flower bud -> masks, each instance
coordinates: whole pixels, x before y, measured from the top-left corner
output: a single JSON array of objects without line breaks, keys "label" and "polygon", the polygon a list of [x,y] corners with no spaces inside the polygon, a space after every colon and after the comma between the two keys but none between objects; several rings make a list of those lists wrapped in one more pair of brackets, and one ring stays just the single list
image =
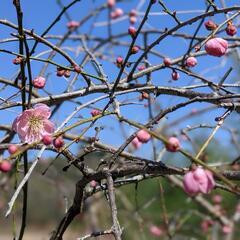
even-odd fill
[{"label": "flower bud", "polygon": [[119,56],[118,58],[117,56],[116,63],[119,68],[120,67],[122,66],[123,62],[123,58]]},{"label": "flower bud", "polygon": [[170,137],[168,140],[168,144],[167,142],[166,147],[167,151],[172,152],[177,152],[180,148],[180,143],[178,139],[179,138],[174,137]]},{"label": "flower bud", "polygon": [[197,65],[197,59],[194,57],[189,57],[187,58],[185,63],[187,67],[193,67]]},{"label": "flower bud", "polygon": [[76,21],[71,21],[67,23],[67,25],[68,29],[72,30],[80,26],[80,23]]},{"label": "flower bud", "polygon": [[122,16],[124,12],[123,11],[121,8],[116,8],[115,10],[110,13],[112,14],[110,14],[112,19],[116,19]]},{"label": "flower bud", "polygon": [[140,65],[138,68],[139,71],[141,71],[145,69],[146,67],[144,65]]},{"label": "flower bud", "polygon": [[212,31],[214,30],[219,26],[212,21],[213,20],[209,20],[203,24],[205,25],[205,26],[207,30]]},{"label": "flower bud", "polygon": [[176,80],[175,81],[179,79],[180,78],[180,74],[178,72],[174,71],[172,73],[172,80]]},{"label": "flower bud", "polygon": [[138,131],[136,135],[136,136],[141,143],[146,143],[150,140],[151,136],[146,130],[142,129],[143,130]]},{"label": "flower bud", "polygon": [[44,135],[42,139],[43,144],[47,146],[51,144],[52,144],[53,140],[53,139],[51,135]]},{"label": "flower bud", "polygon": [[3,160],[0,164],[0,171],[6,173],[10,171],[12,167],[11,163],[9,161],[5,160]]},{"label": "flower bud", "polygon": [[23,61],[23,58],[19,56],[16,57],[16,58],[12,60],[13,64],[18,65]]},{"label": "flower bud", "polygon": [[55,74],[59,77],[62,77],[64,75],[65,71],[64,69],[58,67],[57,70],[57,74]]},{"label": "flower bud", "polygon": [[131,50],[131,54],[135,54],[138,53],[139,49],[139,47],[135,45],[136,46],[133,46]]},{"label": "flower bud", "polygon": [[14,144],[10,144],[8,147],[8,152],[11,154],[13,154],[17,152],[18,150],[18,146]]},{"label": "flower bud", "polygon": [[133,146],[135,149],[139,149],[140,148],[142,144],[136,136],[132,141],[133,142],[131,142]]},{"label": "flower bud", "polygon": [[165,66],[171,66],[172,63],[170,58],[167,57],[163,59],[163,62]]},{"label": "flower bud", "polygon": [[64,75],[67,79],[68,78],[71,76],[71,71],[67,70],[65,70]]},{"label": "flower bud", "polygon": [[116,0],[109,0],[107,1],[107,5],[109,8],[113,8],[115,5],[116,4]]},{"label": "flower bud", "polygon": [[132,38],[136,36],[136,29],[134,27],[130,26],[128,29],[128,32],[129,34]]},{"label": "flower bud", "polygon": [[137,18],[134,16],[133,16],[129,18],[129,22],[132,24],[135,24],[137,22]]},{"label": "flower bud", "polygon": [[228,48],[228,42],[225,40],[221,38],[213,38],[209,40],[208,40],[206,44],[205,45],[205,49],[208,54],[212,56],[216,56],[219,57],[224,56]]},{"label": "flower bud", "polygon": [[163,235],[163,230],[160,228],[154,225],[152,226],[151,226],[149,230],[152,235],[156,237],[159,237]]},{"label": "flower bud", "polygon": [[101,114],[101,111],[97,109],[93,109],[91,112],[91,114],[93,117]]},{"label": "flower bud", "polygon": [[233,22],[229,22],[226,29],[225,30],[227,34],[227,35],[232,36],[233,36],[237,33],[237,29],[235,25],[233,24],[231,23]]},{"label": "flower bud", "polygon": [[40,89],[44,88],[46,83],[46,79],[43,77],[39,76],[37,77],[32,81],[34,82],[32,82],[34,87]]},{"label": "flower bud", "polygon": [[53,144],[55,148],[59,149],[59,148],[63,147],[64,143],[64,141],[62,137],[60,136],[61,137],[57,137],[57,138],[53,140]]},{"label": "flower bud", "polygon": [[80,66],[76,65],[74,67],[74,71],[78,73],[79,75],[81,73],[81,69]]}]

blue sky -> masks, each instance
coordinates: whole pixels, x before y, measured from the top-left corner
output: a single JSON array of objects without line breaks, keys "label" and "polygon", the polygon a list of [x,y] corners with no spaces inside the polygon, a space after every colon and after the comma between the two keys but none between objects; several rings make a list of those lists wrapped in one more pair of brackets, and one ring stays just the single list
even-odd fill
[{"label": "blue sky", "polygon": [[[31,0],[22,0],[22,6],[24,14],[24,28],[33,30],[40,35],[46,28],[56,17],[59,13],[60,9],[55,0],[29,1]],[[199,63],[194,71],[202,74],[216,82],[234,62],[230,59],[226,62],[224,58],[217,58],[201,57],[197,59]],[[203,0],[189,1],[169,0],[168,5],[170,10],[180,11],[179,16],[180,20],[183,21],[199,14],[194,10],[205,10],[205,5]],[[163,54],[172,58],[178,57],[185,53],[189,42],[170,37],[167,37],[160,45],[154,48]],[[111,116],[106,124],[106,120],[102,120],[98,122],[98,126],[104,125],[106,130],[101,133],[101,138],[106,142],[117,146],[124,141],[119,125]],[[185,86],[193,83],[195,80],[184,75],[178,82],[169,82],[171,74],[169,68],[152,74],[153,82],[156,84],[166,86]],[[81,20],[92,9],[106,2],[102,0],[83,0],[68,11],[69,16],[74,20]],[[124,57],[126,53],[126,48],[115,46],[116,47],[107,49],[107,55],[110,61],[100,60],[110,80],[113,81],[117,75],[118,71],[112,60],[119,55]],[[148,23],[145,28],[154,28],[161,29],[166,26],[170,28],[175,25],[172,19],[165,16],[157,15],[161,10],[161,6],[155,5],[153,11],[149,18]],[[0,77],[4,77],[8,79],[13,79],[19,66],[11,64],[13,57],[4,53],[0,53]],[[55,75],[56,68],[51,66],[47,72],[49,76],[46,90],[55,93],[60,93],[65,90],[67,83],[66,79],[57,78]],[[126,116],[143,123],[147,122],[147,109],[131,106],[122,108],[122,113]],[[0,18],[16,23],[16,14],[12,1],[6,0],[1,0],[0,7]],[[95,20],[96,26],[91,30],[94,36],[107,36],[107,27],[98,25],[106,21],[107,11],[103,11]],[[70,103],[65,103],[59,112],[54,116],[53,120],[58,124],[69,114],[73,111],[75,106]],[[1,123],[10,124],[20,111],[19,107],[14,109],[1,111]],[[190,124],[203,122],[205,121],[210,124],[215,124],[214,118],[224,111],[220,110],[194,120],[191,119],[183,124]],[[50,34],[65,34],[67,19],[63,16],[50,32]],[[194,106],[188,107],[181,110],[176,114],[170,114],[167,121],[172,121],[178,117],[187,113],[193,108],[202,108],[207,104],[195,104]],[[127,19],[114,24],[111,31],[115,34],[127,31],[129,24]],[[117,5],[122,8],[126,14],[141,1],[123,1]],[[183,100],[181,99],[167,97],[157,99],[160,105],[166,106]],[[67,41],[64,46],[69,48],[65,51],[75,57],[76,61],[80,61],[82,56],[81,54],[77,57],[68,49],[80,46],[78,42]],[[0,39],[9,38],[11,33],[17,33],[7,27],[0,25]],[[18,52],[18,46],[16,41],[9,43],[0,43],[0,49],[6,49]],[[12,95],[16,91],[9,87],[0,92],[0,97],[6,98]],[[32,66],[33,68],[33,75],[37,76],[42,66],[42,63],[34,62]],[[193,24],[184,28],[180,32],[188,34],[193,33],[197,24]],[[89,28],[93,23],[92,19],[83,27],[79,29],[80,33],[89,34]],[[48,50],[48,49],[40,44],[35,54]],[[151,57],[151,64],[157,64],[161,63],[159,58]],[[56,56],[55,61],[63,64],[67,64],[63,58]],[[89,109],[80,112],[80,116],[89,117]],[[214,17],[215,21],[220,22],[224,20],[224,15]],[[135,129],[124,126],[125,131],[128,135]],[[105,106],[106,100],[94,105],[101,108]],[[94,96],[78,99],[83,102],[90,100]],[[208,33],[203,27],[199,35],[207,35]],[[130,42],[129,36],[121,39],[122,42]],[[83,87],[84,83],[80,80],[75,87]],[[94,70],[88,64],[85,70],[90,72]],[[234,80],[237,72],[232,72],[230,80]],[[204,74],[206,68],[216,67],[216,70],[210,70]],[[66,5],[72,1],[67,0],[62,0],[62,4]],[[228,135],[221,131],[221,135],[228,140]],[[149,146],[145,145],[142,151],[147,155],[146,151]],[[139,11],[144,14],[146,3]],[[228,1],[229,6],[238,2],[236,1]],[[136,44],[142,45],[142,40],[140,37]],[[128,98],[137,98],[136,94],[131,94]],[[95,43],[91,42],[88,47],[93,47]],[[176,132],[178,128],[176,127],[170,134]],[[154,40],[157,36],[153,35],[150,40]],[[94,134],[91,130],[88,135]],[[47,93],[40,92],[43,96]],[[48,54],[41,56],[46,58]],[[120,100],[126,99],[120,96]],[[193,14],[188,12],[193,10]],[[130,59],[134,61],[136,57]],[[220,63],[223,67],[219,68]],[[80,129],[75,132],[79,133]]]}]

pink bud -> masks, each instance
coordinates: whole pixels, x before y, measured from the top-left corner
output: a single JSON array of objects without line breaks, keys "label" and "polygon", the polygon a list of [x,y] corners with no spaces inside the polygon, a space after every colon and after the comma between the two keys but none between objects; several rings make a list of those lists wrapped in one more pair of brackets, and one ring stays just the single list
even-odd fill
[{"label": "pink bud", "polygon": [[55,74],[59,77],[62,77],[64,75],[65,71],[65,70],[61,68],[57,68],[57,74]]},{"label": "pink bud", "polygon": [[218,194],[217,194],[212,197],[212,201],[216,204],[220,204],[222,201],[222,196]]},{"label": "pink bud", "polygon": [[38,76],[40,77],[36,77],[33,81],[33,86],[36,88],[40,89],[44,88],[44,87],[46,83],[46,79],[44,77]]},{"label": "pink bud", "polygon": [[108,0],[107,3],[108,7],[111,8],[115,6],[116,2],[116,0]]},{"label": "pink bud", "polygon": [[19,56],[16,57],[16,58],[12,60],[13,64],[18,65],[23,61],[23,58]]},{"label": "pink bud", "polygon": [[207,30],[211,31],[216,29],[218,25],[213,22],[212,20],[208,20],[208,21],[204,23],[205,26]]},{"label": "pink bud", "polygon": [[119,56],[118,58],[117,56],[116,63],[119,68],[120,67],[122,66],[123,62],[123,58]]},{"label": "pink bud", "polygon": [[145,67],[146,66],[142,65],[138,67],[138,70],[141,71],[145,69]]},{"label": "pink bud", "polygon": [[152,235],[158,237],[162,236],[163,234],[163,230],[160,228],[154,225],[152,225],[149,230]]},{"label": "pink bud", "polygon": [[81,73],[81,69],[80,66],[76,65],[75,64],[74,69],[75,72],[80,74]]},{"label": "pink bud", "polygon": [[67,27],[71,30],[75,29],[75,28],[79,27],[80,23],[79,25],[79,22],[75,21],[71,21],[67,23]]},{"label": "pink bud", "polygon": [[165,66],[170,66],[172,63],[170,58],[167,57],[163,59],[163,62]]},{"label": "pink bud", "polygon": [[136,36],[136,29],[133,27],[131,25],[128,29],[128,33],[130,34],[132,38]]},{"label": "pink bud", "polygon": [[123,10],[120,8],[116,8],[115,10],[111,12],[111,18],[114,19],[121,17],[123,14]]},{"label": "pink bud", "polygon": [[136,137],[137,135],[138,140],[143,143],[146,143],[150,140],[151,136],[148,132],[143,129],[139,131],[138,130]]},{"label": "pink bud", "polygon": [[224,56],[228,48],[228,42],[225,40],[221,38],[213,38],[209,40],[208,40],[205,46],[205,49],[208,54],[212,56],[216,56],[219,57]]},{"label": "pink bud", "polygon": [[180,78],[180,74],[178,72],[174,71],[172,73],[172,80],[178,80]]},{"label": "pink bud", "polygon": [[101,111],[96,109],[93,109],[91,112],[91,114],[93,117],[101,114]]},{"label": "pink bud", "polygon": [[197,65],[197,59],[194,57],[189,57],[187,58],[185,63],[187,67],[193,67]]},{"label": "pink bud", "polygon": [[10,144],[8,147],[8,152],[11,154],[13,154],[17,152],[18,150],[18,146],[14,144]]},{"label": "pink bud", "polygon": [[53,139],[51,135],[44,135],[42,139],[43,144],[47,146],[51,144],[52,144],[53,140]]},{"label": "pink bud", "polygon": [[134,9],[132,9],[129,14],[130,17],[134,17],[137,16],[137,11]]},{"label": "pink bud", "polygon": [[168,139],[168,143],[166,145],[166,149],[171,152],[177,152],[180,148],[180,143],[178,139],[179,138],[173,137],[171,137]]},{"label": "pink bud", "polygon": [[233,229],[232,228],[232,227],[228,225],[224,225],[222,228],[222,232],[225,234],[227,234],[231,233]]},{"label": "pink bud", "polygon": [[10,171],[12,166],[10,162],[6,160],[3,160],[0,164],[0,171],[4,172],[5,173],[6,173]]},{"label": "pink bud", "polygon": [[132,141],[133,142],[131,142],[133,146],[135,149],[139,149],[140,148],[142,144],[136,136]]},{"label": "pink bud", "polygon": [[60,137],[62,136],[58,137],[55,139],[54,139],[53,143],[54,147],[58,149],[62,147],[64,145],[64,141],[62,137]]},{"label": "pink bud", "polygon": [[129,18],[129,22],[132,24],[135,24],[137,22],[137,18],[134,16],[133,16]]},{"label": "pink bud", "polygon": [[71,72],[69,70],[65,70],[64,75],[67,79],[68,78],[71,76]]},{"label": "pink bud", "polygon": [[201,223],[201,228],[204,233],[207,233],[209,229],[213,224],[213,221],[209,219],[204,219]]},{"label": "pink bud", "polygon": [[138,53],[139,49],[139,47],[135,45],[135,46],[132,47],[131,52],[133,54],[134,54]]},{"label": "pink bud", "polygon": [[233,36],[237,33],[237,29],[235,25],[234,25],[230,22],[225,30],[227,34],[227,35],[232,36]]}]

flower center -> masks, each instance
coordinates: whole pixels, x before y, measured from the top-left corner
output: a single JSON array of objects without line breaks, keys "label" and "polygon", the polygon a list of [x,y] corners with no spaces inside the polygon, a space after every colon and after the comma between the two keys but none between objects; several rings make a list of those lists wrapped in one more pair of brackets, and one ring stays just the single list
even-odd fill
[{"label": "flower center", "polygon": [[39,132],[42,129],[43,125],[42,118],[39,116],[31,116],[29,120],[29,125],[31,133],[35,134]]}]

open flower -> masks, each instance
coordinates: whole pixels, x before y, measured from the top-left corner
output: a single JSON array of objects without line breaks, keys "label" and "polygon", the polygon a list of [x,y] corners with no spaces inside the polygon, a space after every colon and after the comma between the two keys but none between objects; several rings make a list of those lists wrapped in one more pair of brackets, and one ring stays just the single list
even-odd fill
[{"label": "open flower", "polygon": [[26,110],[19,115],[14,121],[12,127],[13,130],[18,133],[18,135],[22,142],[30,143],[41,140],[42,139],[44,135],[50,135],[53,133],[54,129],[54,125],[49,119],[51,112],[50,108],[47,105],[43,104],[35,104],[34,108]]},{"label": "open flower", "polygon": [[200,167],[198,167],[194,169],[185,174],[183,179],[183,183],[185,192],[191,196],[193,196],[201,192],[202,193],[206,194],[210,192],[214,187],[215,186],[215,182],[212,174],[213,173],[208,170],[206,170]]}]

